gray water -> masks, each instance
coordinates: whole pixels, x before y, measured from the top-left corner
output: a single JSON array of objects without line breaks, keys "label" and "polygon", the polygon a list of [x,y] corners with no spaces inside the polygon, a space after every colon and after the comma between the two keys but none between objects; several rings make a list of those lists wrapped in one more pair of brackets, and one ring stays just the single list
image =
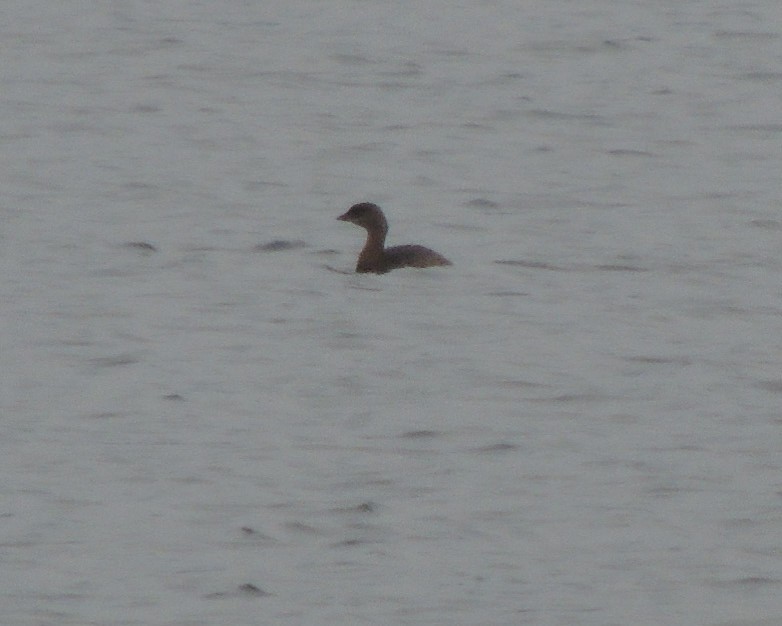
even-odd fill
[{"label": "gray water", "polygon": [[[777,1],[390,2],[49,2],[30,0],[0,7],[1,311],[0,612],[8,625],[472,624],[773,626],[782,622],[782,314],[781,261],[782,15]],[[362,199],[382,204],[391,224],[390,243],[425,243],[453,260],[454,267],[352,275],[363,232],[333,218]]]}]

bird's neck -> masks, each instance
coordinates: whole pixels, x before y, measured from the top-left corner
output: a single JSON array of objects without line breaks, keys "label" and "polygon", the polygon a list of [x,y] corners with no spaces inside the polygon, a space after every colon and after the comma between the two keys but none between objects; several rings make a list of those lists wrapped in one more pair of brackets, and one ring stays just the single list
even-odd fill
[{"label": "bird's neck", "polygon": [[384,246],[386,235],[386,229],[379,229],[367,230],[367,239],[358,259],[357,271],[360,271],[374,268],[384,257]]}]

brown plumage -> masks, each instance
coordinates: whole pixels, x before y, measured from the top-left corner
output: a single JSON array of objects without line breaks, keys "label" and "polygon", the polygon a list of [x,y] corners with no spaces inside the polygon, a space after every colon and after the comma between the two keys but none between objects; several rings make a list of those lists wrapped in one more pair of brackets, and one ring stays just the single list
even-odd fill
[{"label": "brown plumage", "polygon": [[385,217],[381,209],[373,203],[364,202],[352,206],[347,212],[337,218],[338,220],[350,222],[367,230],[367,240],[359,256],[355,272],[362,273],[386,273],[394,269],[405,267],[411,267],[422,268],[426,267],[452,265],[450,261],[435,251],[420,245],[411,244],[384,248],[385,240],[388,230],[388,225]]}]

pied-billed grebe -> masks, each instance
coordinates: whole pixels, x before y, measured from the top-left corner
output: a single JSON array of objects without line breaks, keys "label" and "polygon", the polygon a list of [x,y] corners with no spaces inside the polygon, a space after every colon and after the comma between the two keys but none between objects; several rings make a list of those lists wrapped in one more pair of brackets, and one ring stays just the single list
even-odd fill
[{"label": "pied-billed grebe", "polygon": [[385,239],[388,231],[388,224],[382,211],[376,204],[365,202],[353,205],[346,213],[336,219],[350,222],[367,230],[367,240],[359,256],[355,272],[362,273],[386,273],[394,269],[405,267],[411,267],[422,268],[426,267],[452,265],[450,261],[435,251],[420,245],[404,245],[384,248]]}]

